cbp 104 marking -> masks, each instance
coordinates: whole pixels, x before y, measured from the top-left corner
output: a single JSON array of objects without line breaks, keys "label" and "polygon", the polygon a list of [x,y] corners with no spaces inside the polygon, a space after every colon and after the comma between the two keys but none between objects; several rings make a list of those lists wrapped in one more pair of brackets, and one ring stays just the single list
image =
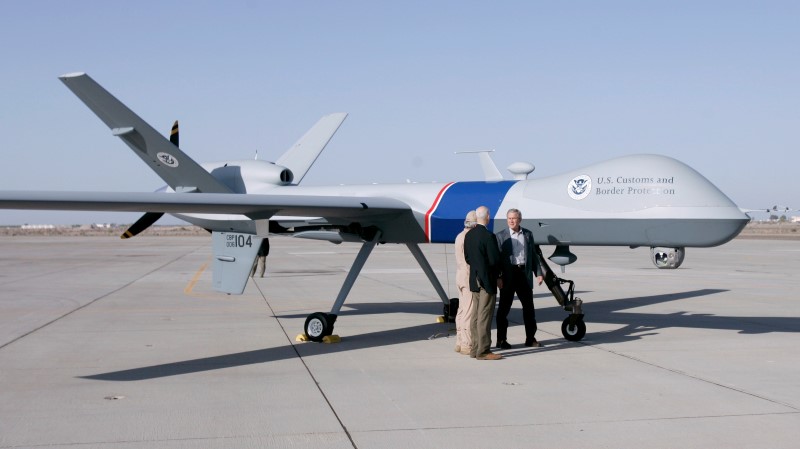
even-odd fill
[{"label": "cbp 104 marking", "polygon": [[226,247],[238,248],[239,247],[252,247],[252,237],[250,236],[230,234],[226,236]]}]

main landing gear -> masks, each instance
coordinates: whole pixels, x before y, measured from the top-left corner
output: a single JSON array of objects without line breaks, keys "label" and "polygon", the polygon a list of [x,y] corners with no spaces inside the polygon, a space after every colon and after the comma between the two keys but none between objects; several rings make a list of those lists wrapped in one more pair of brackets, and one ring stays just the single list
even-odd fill
[{"label": "main landing gear", "polygon": [[315,312],[308,316],[305,322],[304,329],[305,333],[311,341],[321,342],[327,336],[332,335],[333,326],[336,319],[336,315],[319,312]]},{"label": "main landing gear", "polygon": [[[305,321],[304,332],[310,341],[321,342],[326,337],[332,335],[335,322],[348,294],[370,254],[377,244],[380,237],[380,231],[377,231],[371,240],[363,243],[346,277],[330,313],[315,312],[309,315]],[[456,315],[453,310],[457,303],[452,306],[444,290],[430,265],[417,244],[413,243],[406,243],[408,248],[430,281],[444,305],[445,311],[445,320],[449,319],[449,315]]]},{"label": "main landing gear", "polygon": [[[542,254],[540,247],[536,245],[536,251],[539,257],[540,263],[544,271],[544,279],[545,283],[561,307],[571,314],[562,322],[561,329],[563,337],[570,341],[580,341],[586,335],[586,327],[582,310],[582,299],[574,297],[574,281],[558,278],[550,268]],[[566,293],[563,291],[562,284],[568,284],[569,286]]]}]

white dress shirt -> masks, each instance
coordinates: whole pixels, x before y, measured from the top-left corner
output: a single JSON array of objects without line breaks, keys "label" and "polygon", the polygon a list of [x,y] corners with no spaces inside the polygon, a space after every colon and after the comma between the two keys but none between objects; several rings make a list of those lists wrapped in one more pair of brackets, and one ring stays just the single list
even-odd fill
[{"label": "white dress shirt", "polygon": [[525,238],[521,228],[520,228],[519,232],[514,232],[513,230],[509,229],[511,239],[512,247],[511,263],[515,265],[525,265],[526,261],[525,246]]}]

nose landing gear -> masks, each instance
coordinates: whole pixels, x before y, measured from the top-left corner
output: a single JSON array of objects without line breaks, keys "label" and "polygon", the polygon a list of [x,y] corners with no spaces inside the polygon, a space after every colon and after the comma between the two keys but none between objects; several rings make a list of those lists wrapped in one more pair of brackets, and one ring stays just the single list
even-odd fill
[{"label": "nose landing gear", "polygon": [[[544,271],[544,281],[547,286],[561,307],[570,314],[562,323],[561,328],[562,334],[567,341],[579,341],[583,339],[586,333],[586,325],[584,321],[584,315],[582,311],[582,299],[574,297],[574,281],[568,280],[557,277],[547,263],[541,251],[540,247],[536,244],[535,248],[539,258],[540,263]],[[566,292],[563,291],[562,284],[570,284]]]}]

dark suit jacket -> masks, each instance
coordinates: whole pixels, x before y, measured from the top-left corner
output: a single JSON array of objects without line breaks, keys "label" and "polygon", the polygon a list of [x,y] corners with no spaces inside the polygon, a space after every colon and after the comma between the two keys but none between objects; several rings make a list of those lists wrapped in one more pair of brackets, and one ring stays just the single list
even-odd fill
[{"label": "dark suit jacket", "polygon": [[497,294],[497,283],[496,281],[500,274],[500,261],[501,257],[495,236],[484,226],[479,224],[467,233],[465,237],[464,248],[465,258],[470,267],[470,278],[469,280],[470,290],[474,292],[479,292],[481,286],[490,294]]},{"label": "dark suit jacket", "polygon": [[[496,238],[501,254],[501,267],[504,281],[504,285],[513,286],[513,280],[514,270],[511,269],[512,265],[511,258],[513,254],[513,250],[510,231],[507,227],[496,233]],[[542,275],[542,271],[534,246],[533,234],[528,229],[522,228],[521,229],[525,242],[525,252],[526,256],[525,269],[526,279],[530,288],[533,289],[533,272],[537,277]]]}]

